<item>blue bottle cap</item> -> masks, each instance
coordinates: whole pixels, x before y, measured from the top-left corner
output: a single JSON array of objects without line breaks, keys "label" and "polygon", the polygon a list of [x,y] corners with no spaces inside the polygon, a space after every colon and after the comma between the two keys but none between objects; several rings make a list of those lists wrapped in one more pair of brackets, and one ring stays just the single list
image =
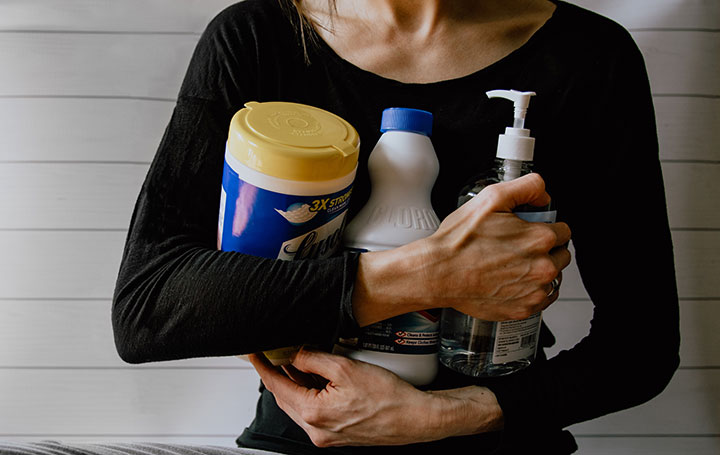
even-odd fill
[{"label": "blue bottle cap", "polygon": [[408,131],[430,136],[432,132],[433,115],[427,111],[417,109],[405,108],[388,108],[383,111],[380,131],[384,133],[388,131],[395,130]]}]

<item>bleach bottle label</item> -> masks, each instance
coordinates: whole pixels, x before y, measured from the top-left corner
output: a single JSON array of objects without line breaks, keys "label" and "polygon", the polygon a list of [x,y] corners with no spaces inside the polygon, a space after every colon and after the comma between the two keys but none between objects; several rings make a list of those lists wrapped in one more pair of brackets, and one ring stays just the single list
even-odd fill
[{"label": "bleach bottle label", "polygon": [[440,310],[435,309],[405,314],[372,324],[364,328],[358,338],[341,338],[338,343],[345,347],[353,349],[361,349],[382,352],[404,354],[435,354],[438,350]]}]

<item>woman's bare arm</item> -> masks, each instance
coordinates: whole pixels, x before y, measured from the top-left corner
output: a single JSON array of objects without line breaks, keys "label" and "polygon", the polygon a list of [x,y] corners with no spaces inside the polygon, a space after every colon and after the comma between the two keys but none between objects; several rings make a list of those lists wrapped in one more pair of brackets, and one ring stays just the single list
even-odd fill
[{"label": "woman's bare arm", "polygon": [[[502,428],[503,416],[494,394],[485,387],[468,387],[438,392],[422,392],[385,369],[366,363],[327,353],[303,349],[296,356],[291,366],[297,370],[287,370],[293,379],[281,373],[260,354],[249,356],[267,389],[272,392],[278,404],[308,435],[317,447],[384,445],[401,445],[498,430]],[[319,375],[328,380],[323,387],[315,388],[305,382],[302,375]]]}]

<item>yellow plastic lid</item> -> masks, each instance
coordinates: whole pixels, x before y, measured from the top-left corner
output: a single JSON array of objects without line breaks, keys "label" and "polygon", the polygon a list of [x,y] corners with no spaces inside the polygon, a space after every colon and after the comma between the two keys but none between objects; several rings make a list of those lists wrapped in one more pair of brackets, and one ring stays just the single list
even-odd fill
[{"label": "yellow plastic lid", "polygon": [[231,122],[228,143],[228,151],[239,161],[250,168],[270,176],[284,179],[300,181],[325,181],[343,177],[355,169],[358,158],[360,138],[355,128],[342,118],[325,110],[302,104],[283,102],[247,102],[244,108],[236,113]]}]

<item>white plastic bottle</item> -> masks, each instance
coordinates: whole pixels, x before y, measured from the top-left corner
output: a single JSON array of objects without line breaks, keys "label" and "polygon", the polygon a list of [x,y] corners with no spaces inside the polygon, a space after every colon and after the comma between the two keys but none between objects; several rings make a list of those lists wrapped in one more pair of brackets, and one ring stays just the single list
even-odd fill
[{"label": "white plastic bottle", "polygon": [[[345,229],[344,240],[345,247],[365,251],[380,251],[394,248],[428,236],[437,230],[439,221],[432,207],[430,195],[439,171],[439,165],[430,137],[433,117],[431,113],[415,109],[389,108],[383,112],[381,130],[383,134],[370,155],[368,164],[373,191],[366,205]],[[378,365],[390,370],[414,385],[427,385],[436,377],[438,365],[437,357],[440,311],[431,310],[402,315],[365,327],[359,338],[341,339],[334,349],[336,353]]]},{"label": "white plastic bottle", "polygon": [[[469,376],[482,377],[500,376],[512,373],[530,365],[535,358],[542,317],[541,312],[522,320],[498,322],[486,321],[471,317],[453,309],[444,309],[442,313],[441,331],[440,362],[449,368]],[[515,108],[513,127],[506,128],[505,134],[499,136],[496,166],[462,191],[457,205],[464,204],[488,185],[504,181],[509,181],[531,172],[534,149],[534,138],[530,137],[530,131],[524,128],[524,121],[530,99],[536,93],[502,90],[497,90],[486,93],[491,98],[498,97],[513,100]],[[536,207],[527,205],[515,208],[516,215],[524,220],[534,222],[555,222],[556,212],[550,207]]]}]

